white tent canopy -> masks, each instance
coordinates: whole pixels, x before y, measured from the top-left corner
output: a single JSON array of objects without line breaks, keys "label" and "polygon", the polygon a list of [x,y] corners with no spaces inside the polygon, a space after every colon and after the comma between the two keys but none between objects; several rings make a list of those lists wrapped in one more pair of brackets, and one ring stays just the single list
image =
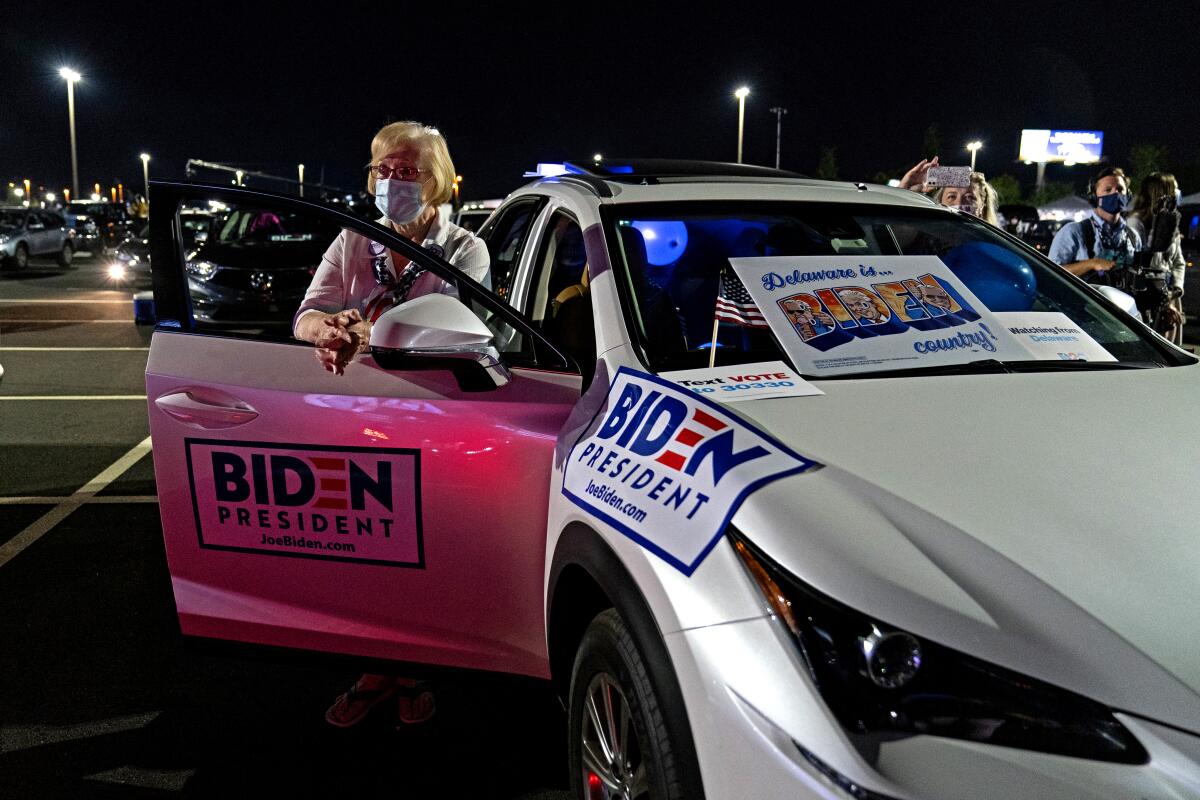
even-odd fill
[{"label": "white tent canopy", "polygon": [[1086,199],[1076,196],[1068,196],[1039,207],[1037,211],[1041,219],[1072,220],[1082,219],[1090,214],[1092,207]]}]

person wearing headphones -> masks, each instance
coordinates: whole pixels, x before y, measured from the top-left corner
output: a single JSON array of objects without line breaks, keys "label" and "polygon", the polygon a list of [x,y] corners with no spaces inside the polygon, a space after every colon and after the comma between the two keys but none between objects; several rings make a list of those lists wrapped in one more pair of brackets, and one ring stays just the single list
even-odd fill
[{"label": "person wearing headphones", "polygon": [[1088,199],[1094,210],[1089,217],[1063,226],[1054,237],[1049,250],[1048,257],[1070,272],[1092,283],[1103,282],[1105,273],[1119,264],[1131,263],[1134,253],[1142,246],[1137,232],[1129,228],[1122,216],[1130,207],[1129,181],[1120,167],[1105,167],[1089,182]]}]

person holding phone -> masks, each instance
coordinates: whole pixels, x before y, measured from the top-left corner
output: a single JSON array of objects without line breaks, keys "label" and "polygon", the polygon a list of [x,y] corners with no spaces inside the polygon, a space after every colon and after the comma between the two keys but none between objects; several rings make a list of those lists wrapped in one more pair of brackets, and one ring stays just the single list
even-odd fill
[{"label": "person holding phone", "polygon": [[900,187],[927,194],[932,193],[933,199],[941,205],[955,208],[984,220],[990,224],[999,226],[997,191],[987,182],[983,173],[972,171],[970,167],[959,167],[941,166],[936,156],[932,159],[920,161],[904,175],[900,182]]}]

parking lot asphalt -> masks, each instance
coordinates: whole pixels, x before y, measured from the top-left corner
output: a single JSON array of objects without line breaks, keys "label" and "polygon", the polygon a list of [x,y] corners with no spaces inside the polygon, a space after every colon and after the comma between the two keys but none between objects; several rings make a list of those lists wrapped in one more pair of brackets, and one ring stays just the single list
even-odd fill
[{"label": "parking lot asphalt", "polygon": [[503,676],[455,676],[439,682],[439,711],[432,724],[398,731],[393,707],[384,705],[356,729],[337,730],[322,721],[325,708],[357,675],[349,666],[198,652],[184,646],[177,629],[155,495],[143,376],[152,331],[133,324],[130,290],[108,285],[99,260],[81,254],[70,271],[37,261],[21,272],[0,271],[0,594],[0,798],[316,797],[485,797],[547,800],[565,798],[565,717],[547,685]]}]

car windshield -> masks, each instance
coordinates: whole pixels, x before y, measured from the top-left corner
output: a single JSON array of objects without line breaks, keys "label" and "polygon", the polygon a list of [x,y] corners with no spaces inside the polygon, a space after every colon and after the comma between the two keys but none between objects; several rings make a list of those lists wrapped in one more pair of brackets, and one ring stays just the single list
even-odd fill
[{"label": "car windshield", "polygon": [[67,207],[68,212],[72,214],[97,215],[104,215],[108,209],[105,205],[100,203],[72,202]]},{"label": "car windshield", "polygon": [[[741,201],[611,205],[603,212],[627,297],[631,297],[629,318],[655,371],[705,367],[715,343],[717,364],[728,365],[785,359],[808,377],[829,377],[982,363],[1069,367],[1173,366],[1185,362],[1138,323],[1132,325],[1071,278],[1006,235],[968,215],[938,209],[838,203],[778,203]],[[748,275],[748,283],[738,278],[730,258]]]},{"label": "car windshield", "polygon": [[338,227],[325,224],[308,216],[291,212],[254,209],[238,209],[228,213],[217,225],[218,232],[217,243],[225,245],[266,243],[273,244],[297,243],[319,241],[330,242],[341,232]]}]

